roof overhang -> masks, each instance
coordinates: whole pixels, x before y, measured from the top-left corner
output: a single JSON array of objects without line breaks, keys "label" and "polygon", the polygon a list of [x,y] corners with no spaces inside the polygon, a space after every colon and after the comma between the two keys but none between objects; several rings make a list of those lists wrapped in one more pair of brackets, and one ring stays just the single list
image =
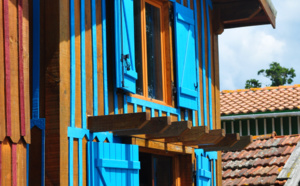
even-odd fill
[{"label": "roof overhang", "polygon": [[276,24],[276,11],[271,1],[272,0],[212,0],[214,9],[216,10],[218,19],[219,19],[224,29],[229,28],[234,28],[239,27],[259,25],[270,24],[275,28]]}]

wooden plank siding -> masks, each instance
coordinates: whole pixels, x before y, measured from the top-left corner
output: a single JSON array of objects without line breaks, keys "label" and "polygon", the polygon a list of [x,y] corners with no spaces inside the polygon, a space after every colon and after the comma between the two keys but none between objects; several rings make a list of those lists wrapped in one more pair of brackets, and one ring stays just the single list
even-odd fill
[{"label": "wooden plank siding", "polygon": [[[34,140],[31,147],[29,160],[30,164],[29,184],[40,184],[43,180],[41,170],[44,164],[46,170],[44,179],[45,185],[87,185],[88,170],[87,153],[89,142],[94,140],[86,130],[87,126],[86,116],[109,114],[134,113],[144,111],[149,112],[152,117],[165,116],[170,116],[172,121],[181,121],[186,120],[193,121],[194,126],[210,125],[214,129],[218,129],[218,112],[208,113],[219,107],[218,98],[218,71],[216,52],[217,45],[211,23],[210,36],[205,31],[204,39],[198,32],[198,44],[200,104],[200,110],[196,111],[176,108],[169,95],[167,102],[172,104],[161,104],[155,101],[140,100],[118,91],[114,87],[114,70],[111,40],[107,41],[102,37],[104,28],[102,17],[102,0],[40,0],[40,66],[39,91],[38,118],[46,118],[45,134],[37,127],[30,129],[30,94],[32,85],[30,77],[30,69],[32,52],[29,46],[34,44],[28,32],[32,29],[32,0],[2,0],[0,4],[0,17],[0,24],[8,26],[0,28],[0,48],[0,139],[1,147],[0,163],[1,167],[0,178],[2,185],[9,185],[13,183],[20,185],[26,185],[26,145],[31,141],[30,132]],[[142,138],[134,138],[135,142],[141,146],[156,149],[163,151],[167,150],[176,154],[193,154],[193,147],[182,146],[181,144],[166,144],[159,140],[146,140]],[[169,84],[175,79],[173,72],[173,43],[171,39],[166,48],[170,48],[170,54],[165,54],[167,60],[170,65],[167,70]],[[200,1],[184,1],[185,5],[197,10],[197,28],[201,31],[201,10]],[[176,180],[177,185],[191,184],[192,180],[185,171],[175,174],[180,176],[181,180]],[[191,162],[195,159],[188,155],[178,156],[176,162]],[[209,60],[206,54],[202,60],[201,52],[202,47],[205,47],[205,51],[211,50],[211,67],[208,66]],[[113,17],[107,14],[106,25],[111,27],[113,23]],[[43,134],[45,138],[45,160],[43,163]],[[204,30],[207,30],[206,14],[204,9]],[[70,132],[78,129],[83,136],[76,135]],[[112,31],[108,29],[107,38],[113,38]],[[202,63],[205,64],[206,73],[203,78]],[[19,2],[23,2],[22,10],[17,7]],[[171,28],[165,34],[171,38]],[[166,92],[172,94],[170,85]],[[182,168],[183,164],[177,163],[177,167]],[[108,48],[109,52],[105,53],[104,48]],[[200,46],[203,39],[205,46]],[[103,60],[107,54],[107,61]],[[104,41],[107,47],[102,46]],[[207,69],[212,69],[209,74]],[[109,3],[107,7],[112,8]],[[211,82],[211,92],[209,86]],[[187,169],[192,169],[188,165]],[[205,87],[203,84],[204,77]]]},{"label": "wooden plank siding", "polygon": [[27,163],[26,145],[31,142],[30,131],[30,108],[29,73],[29,20],[28,1],[24,0],[0,0],[0,22],[1,26],[0,31],[0,170],[0,185],[26,185],[27,177],[26,165]]}]

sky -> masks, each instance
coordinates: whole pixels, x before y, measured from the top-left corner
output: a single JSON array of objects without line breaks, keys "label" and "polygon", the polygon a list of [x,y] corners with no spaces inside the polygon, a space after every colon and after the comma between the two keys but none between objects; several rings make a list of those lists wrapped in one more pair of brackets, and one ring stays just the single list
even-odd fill
[{"label": "sky", "polygon": [[281,66],[289,68],[294,67],[296,75],[292,84],[300,84],[300,4],[300,0],[272,0],[273,3],[277,11],[276,26],[274,30],[271,24],[260,26],[255,26],[230,29],[226,29],[219,37],[220,79],[220,90],[227,90],[244,89],[246,80],[251,79],[257,79],[262,83],[262,87],[269,86],[272,82],[267,78],[256,74],[261,69],[265,69],[269,68],[269,64],[274,61],[279,62]]}]

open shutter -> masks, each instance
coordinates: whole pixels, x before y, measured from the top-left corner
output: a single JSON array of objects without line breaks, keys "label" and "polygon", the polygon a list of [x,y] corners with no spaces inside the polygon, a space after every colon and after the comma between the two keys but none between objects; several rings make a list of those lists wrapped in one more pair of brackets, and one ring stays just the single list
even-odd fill
[{"label": "open shutter", "polygon": [[212,179],[211,162],[209,158],[207,158],[203,150],[201,149],[195,149],[196,161],[197,161],[196,172],[196,185],[199,186],[211,186],[212,184]]},{"label": "open shutter", "polygon": [[111,143],[93,142],[94,148],[94,157],[95,159],[93,169],[94,167],[93,175],[94,181],[92,182],[96,185],[111,186],[126,186],[128,185],[133,186],[139,186],[139,171],[140,167],[139,156],[138,158],[139,153],[138,146],[136,145],[121,144],[115,143]]},{"label": "open shutter", "polygon": [[195,38],[194,15],[194,11],[180,4],[175,2],[174,5],[174,18],[175,40],[175,44],[176,66],[176,71],[177,103],[180,108],[181,107],[195,110],[197,109],[198,85],[197,75],[196,48]]},{"label": "open shutter", "polygon": [[137,74],[135,68],[135,59],[134,36],[134,13],[133,0],[115,0],[115,6],[114,4],[115,10],[115,41],[116,55],[115,59],[116,67],[116,87],[132,93],[136,93],[136,84]]}]

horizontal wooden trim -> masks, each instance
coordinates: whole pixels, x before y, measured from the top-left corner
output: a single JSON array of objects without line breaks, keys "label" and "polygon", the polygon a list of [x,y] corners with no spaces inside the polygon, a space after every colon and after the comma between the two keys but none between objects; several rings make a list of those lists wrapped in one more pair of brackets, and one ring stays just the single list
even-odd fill
[{"label": "horizontal wooden trim", "polygon": [[153,118],[142,127],[140,129],[136,129],[124,131],[119,131],[113,133],[116,135],[123,136],[127,136],[137,134],[149,134],[162,133],[166,130],[171,126],[171,118],[167,116],[168,117],[155,117]]},{"label": "horizontal wooden trim", "polygon": [[162,141],[149,140],[141,138],[132,137],[132,144],[139,145],[140,147],[152,149],[167,152],[181,153],[188,154],[193,154],[194,152],[194,148],[192,147],[175,144],[162,142]]},{"label": "horizontal wooden trim", "polygon": [[114,131],[129,130],[136,129],[140,129],[150,121],[150,113],[144,112],[140,112],[142,113],[119,114],[113,115],[93,116],[89,116],[88,119],[88,127],[91,131],[92,132],[97,132]]},{"label": "horizontal wooden trim", "polygon": [[150,134],[146,135],[146,138],[149,139],[155,139],[164,138],[177,137],[189,130],[190,130],[192,126],[192,122],[188,121],[180,121],[176,122],[172,122],[171,126],[166,130],[163,132],[154,134]]},{"label": "horizontal wooden trim", "polygon": [[198,126],[196,127],[192,127],[191,129],[177,137],[171,138],[166,138],[165,141],[168,142],[187,142],[198,141],[198,139],[200,139],[202,135],[210,133],[207,126]]},{"label": "horizontal wooden trim", "polygon": [[222,148],[229,147],[233,146],[236,142],[240,140],[240,135],[237,133],[233,134],[226,134],[226,136],[220,141],[216,144],[214,145],[199,145],[198,147],[206,150],[213,149],[217,149]]},{"label": "horizontal wooden trim", "polygon": [[214,145],[221,141],[221,140],[225,138],[225,130],[221,129],[218,129],[214,130],[210,130],[209,133],[206,133],[202,135],[197,140],[193,141],[191,141],[183,142],[183,145]]}]

